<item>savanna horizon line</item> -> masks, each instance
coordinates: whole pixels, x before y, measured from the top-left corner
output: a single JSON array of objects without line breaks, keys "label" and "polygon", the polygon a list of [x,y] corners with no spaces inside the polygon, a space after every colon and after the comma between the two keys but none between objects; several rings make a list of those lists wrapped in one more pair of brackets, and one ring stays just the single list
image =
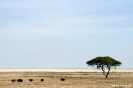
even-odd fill
[{"label": "savanna horizon line", "polygon": [[[102,70],[101,69],[93,68],[0,68],[0,72],[102,72]],[[115,68],[117,69],[113,68],[109,71],[112,72],[133,72],[133,68]],[[106,72],[108,69],[105,69]]]}]

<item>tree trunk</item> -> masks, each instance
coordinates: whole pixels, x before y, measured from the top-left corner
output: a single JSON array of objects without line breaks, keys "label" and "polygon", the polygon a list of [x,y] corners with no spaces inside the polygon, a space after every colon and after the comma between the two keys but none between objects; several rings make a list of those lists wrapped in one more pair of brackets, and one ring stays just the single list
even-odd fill
[{"label": "tree trunk", "polygon": [[103,75],[105,75],[106,77],[104,66],[102,64],[102,67],[101,67],[103,71]]},{"label": "tree trunk", "polygon": [[109,73],[108,71],[105,78],[108,78]]},{"label": "tree trunk", "polygon": [[103,75],[105,75],[105,78],[109,78],[108,77],[110,71],[110,67],[112,67],[108,65],[108,67],[107,65],[108,71],[106,75],[105,70],[103,64],[101,67],[103,71]]},{"label": "tree trunk", "polygon": [[110,66],[106,67],[108,68],[108,71],[105,78],[109,78],[108,77],[110,70]]}]

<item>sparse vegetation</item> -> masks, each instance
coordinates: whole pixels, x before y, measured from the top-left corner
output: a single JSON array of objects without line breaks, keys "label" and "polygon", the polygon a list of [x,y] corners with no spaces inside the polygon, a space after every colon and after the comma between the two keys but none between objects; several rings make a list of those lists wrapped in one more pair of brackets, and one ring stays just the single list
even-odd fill
[{"label": "sparse vegetation", "polygon": [[[104,77],[101,73],[101,72],[94,73],[92,72],[85,72],[81,73],[77,72],[57,72],[53,74],[52,72],[19,72],[0,72],[1,76],[0,77],[0,88],[111,88],[111,85],[114,84],[129,84],[133,85],[133,73],[126,72],[122,73],[118,72],[114,72],[110,73],[110,77],[108,79],[102,78]],[[14,79],[18,79],[19,78],[23,79],[23,81],[22,83],[18,82],[13,82],[10,80]],[[60,80],[63,76],[65,79],[64,83],[63,81],[62,83]],[[29,82],[29,80],[30,78],[34,80],[33,82]],[[44,79],[44,82],[41,82],[41,79]],[[53,78],[49,77],[52,76]],[[86,74],[88,75],[83,75]],[[118,75],[120,74],[121,76]]]}]

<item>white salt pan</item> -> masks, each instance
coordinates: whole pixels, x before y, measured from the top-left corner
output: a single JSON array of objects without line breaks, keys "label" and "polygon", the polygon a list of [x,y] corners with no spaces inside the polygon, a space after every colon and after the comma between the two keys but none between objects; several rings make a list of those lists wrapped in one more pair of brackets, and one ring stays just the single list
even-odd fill
[{"label": "white salt pan", "polygon": [[[95,68],[79,68],[81,69],[77,68],[47,68],[49,69],[43,68],[45,69],[41,68],[32,69],[28,68],[27,69],[19,68],[21,69],[17,68],[14,69],[10,68],[11,69],[0,68],[0,72],[101,72],[103,71]],[[116,68],[116,71],[113,67],[110,71],[111,72],[133,72],[133,68]]]}]

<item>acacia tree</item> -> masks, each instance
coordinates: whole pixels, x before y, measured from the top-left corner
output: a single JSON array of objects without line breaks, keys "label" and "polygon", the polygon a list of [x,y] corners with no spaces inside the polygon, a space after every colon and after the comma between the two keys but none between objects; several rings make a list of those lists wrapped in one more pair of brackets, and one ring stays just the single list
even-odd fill
[{"label": "acacia tree", "polygon": [[[105,74],[105,78],[109,78],[108,77],[110,70],[111,67],[115,67],[116,69],[116,66],[120,66],[122,63],[121,62],[114,59],[108,56],[102,57],[98,56],[100,57],[97,57],[91,60],[86,62],[87,65],[90,66],[94,66],[92,67],[97,66],[97,69],[102,69],[103,73],[104,76]],[[108,71],[106,74],[105,69],[106,67],[108,70]]]}]

